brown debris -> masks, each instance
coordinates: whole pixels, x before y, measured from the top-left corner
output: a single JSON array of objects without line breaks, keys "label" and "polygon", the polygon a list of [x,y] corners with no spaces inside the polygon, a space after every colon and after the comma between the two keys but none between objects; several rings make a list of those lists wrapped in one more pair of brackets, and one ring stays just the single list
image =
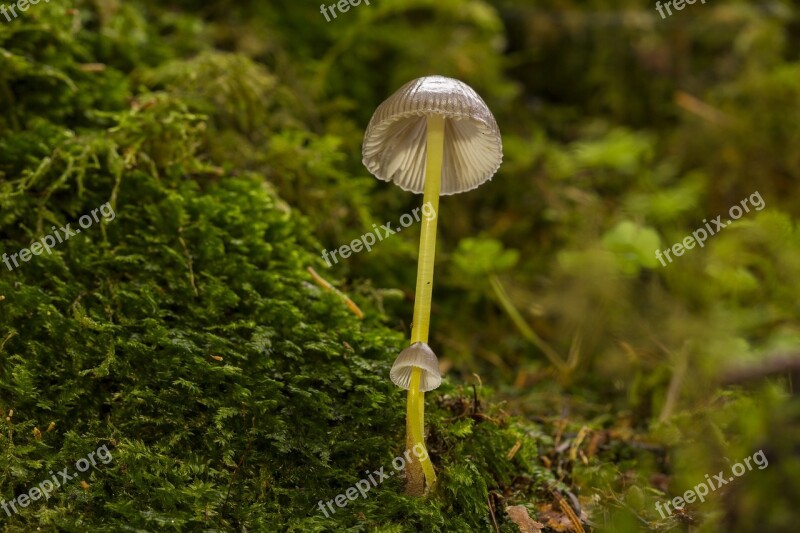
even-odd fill
[{"label": "brown debris", "polygon": [[507,454],[507,459],[511,461],[521,447],[522,443],[520,440],[517,440],[515,444]]},{"label": "brown debris", "polygon": [[540,533],[545,526],[541,523],[536,521],[531,518],[526,507],[522,505],[515,506],[510,506],[505,509],[511,521],[513,522],[519,527],[520,533]]}]

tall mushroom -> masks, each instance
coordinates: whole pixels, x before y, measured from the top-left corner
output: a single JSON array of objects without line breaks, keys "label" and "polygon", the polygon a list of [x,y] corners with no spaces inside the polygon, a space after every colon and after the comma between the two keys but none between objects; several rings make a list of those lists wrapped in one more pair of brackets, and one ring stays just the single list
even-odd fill
[{"label": "tall mushroom", "polygon": [[[460,81],[442,76],[428,76],[408,82],[377,108],[366,130],[362,151],[364,166],[379,179],[397,184],[402,189],[423,195],[423,206],[430,205],[431,216],[423,217],[421,232],[411,341],[411,345],[399,354],[392,368],[391,377],[395,384],[408,390],[407,411],[407,449],[424,449],[424,392],[438,387],[441,381],[437,358],[428,343],[439,197],[472,190],[491,178],[499,168],[502,160],[502,141],[497,123],[485,103],[472,88]],[[421,462],[407,465],[408,492],[417,496],[426,492],[420,469],[429,490],[434,485],[436,477],[426,452]]]}]

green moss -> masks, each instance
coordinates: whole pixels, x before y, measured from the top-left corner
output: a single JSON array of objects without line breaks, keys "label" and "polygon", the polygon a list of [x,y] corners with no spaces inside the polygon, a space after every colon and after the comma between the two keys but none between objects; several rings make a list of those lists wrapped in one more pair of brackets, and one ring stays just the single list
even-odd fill
[{"label": "green moss", "polygon": [[[303,218],[277,197],[263,175],[240,169],[224,170],[208,151],[212,131],[258,136],[267,125],[266,108],[254,94],[269,93],[272,82],[258,85],[240,108],[225,108],[234,98],[214,89],[219,107],[206,107],[205,96],[165,83],[170,92],[124,93],[129,84],[109,65],[100,88],[87,76],[57,75],[58,81],[35,88],[14,118],[26,131],[6,131],[0,137],[4,182],[0,191],[2,252],[12,254],[71,222],[108,202],[115,214],[12,270],[0,274],[0,410],[13,412],[0,438],[3,499],[8,500],[21,493],[105,444],[114,460],[79,476],[88,486],[75,480],[11,517],[0,516],[8,532],[54,527],[66,530],[269,530],[322,531],[347,529],[469,531],[488,523],[488,491],[530,490],[530,483],[515,484],[513,473],[531,471],[534,457],[531,440],[514,462],[504,457],[523,430],[518,425],[467,416],[452,399],[462,395],[451,385],[430,396],[431,458],[442,470],[440,491],[424,502],[403,496],[399,475],[327,519],[317,510],[317,501],[333,499],[371,471],[386,467],[403,451],[404,398],[388,379],[389,365],[406,340],[383,325],[367,300],[367,320],[358,320],[336,296],[314,285],[305,267],[318,264],[317,244]],[[36,102],[46,100],[61,83],[72,107],[69,113],[36,114]],[[6,90],[32,67],[26,62],[6,64],[3,77]],[[79,61],[66,46],[59,62],[65,66]],[[203,58],[181,65],[188,73],[207,64]],[[66,115],[84,117],[78,125]],[[463,417],[451,426],[446,418]],[[254,122],[238,121],[246,113]]]},{"label": "green moss", "polygon": [[[0,413],[9,417],[0,437],[0,497],[14,497],[105,444],[115,458],[75,481],[0,523],[10,531],[48,530],[481,531],[498,528],[516,532],[502,506],[518,502],[553,530],[569,522],[556,494],[582,506],[585,527],[618,531],[682,528],[677,518],[661,518],[653,506],[720,469],[724,458],[742,458],[763,447],[771,466],[686,512],[703,529],[794,531],[797,488],[797,403],[790,380],[780,377],[744,390],[714,386],[731,363],[759,364],[765,355],[796,351],[800,241],[796,221],[797,18],[791,10],[759,10],[742,3],[663,21],[634,3],[551,1],[534,6],[527,0],[384,0],[327,23],[317,9],[289,0],[77,1],[40,3],[11,23],[0,22],[0,253],[13,253],[108,202],[117,218],[91,227],[11,272],[0,262]],[[417,241],[416,228],[325,270],[318,255],[417,207],[419,199],[370,177],[359,160],[363,130],[376,105],[407,79],[432,72],[457,77],[474,86],[492,108],[504,133],[505,163],[496,178],[476,192],[443,200],[431,343],[450,369],[444,387],[427,396],[428,444],[442,483],[428,500],[407,499],[398,475],[327,519],[317,508],[402,453],[404,394],[387,383],[388,366],[407,341]],[[652,247],[669,245],[758,189],[767,205],[666,268],[652,260]],[[311,265],[356,300],[367,316],[358,321],[336,295],[317,288],[305,269]],[[549,350],[575,365],[560,381],[544,354]],[[473,398],[473,372],[486,384]]]}]

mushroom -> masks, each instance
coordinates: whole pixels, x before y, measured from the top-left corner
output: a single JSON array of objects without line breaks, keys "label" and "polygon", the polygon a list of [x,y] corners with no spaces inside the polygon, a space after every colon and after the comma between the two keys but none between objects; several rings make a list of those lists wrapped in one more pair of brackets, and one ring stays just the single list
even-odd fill
[{"label": "mushroom", "polygon": [[419,382],[419,392],[426,392],[435,389],[440,385],[442,380],[437,357],[429,346],[423,342],[416,342],[405,349],[397,356],[390,373],[391,380],[398,386],[409,391],[411,387],[411,375],[414,368],[421,370]]},{"label": "mushroom", "polygon": [[[423,206],[430,205],[432,214],[422,219],[411,345],[399,354],[392,368],[391,377],[395,384],[408,390],[407,413],[407,442],[409,449],[419,447],[424,450],[424,392],[435,389],[441,382],[437,360],[428,343],[439,197],[472,190],[492,178],[502,163],[502,141],[497,123],[485,103],[472,88],[460,81],[442,76],[428,76],[408,82],[377,108],[367,128],[362,148],[363,162],[367,169],[379,179],[395,183],[404,190],[424,194]],[[429,490],[434,484],[436,477],[426,452],[421,465]],[[413,466],[408,472],[409,492],[420,494],[422,483],[414,478]]]}]

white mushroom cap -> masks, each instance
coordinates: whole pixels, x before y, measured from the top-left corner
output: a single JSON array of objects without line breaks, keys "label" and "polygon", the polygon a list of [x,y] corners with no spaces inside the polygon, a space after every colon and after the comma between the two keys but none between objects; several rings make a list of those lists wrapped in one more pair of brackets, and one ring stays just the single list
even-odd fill
[{"label": "white mushroom cap", "polygon": [[390,378],[396,385],[406,390],[410,389],[411,374],[414,367],[421,368],[420,391],[425,392],[435,389],[441,384],[442,378],[439,369],[438,359],[430,347],[425,343],[417,342],[404,349],[397,357],[390,372]]},{"label": "white mushroom cap", "polygon": [[441,194],[448,195],[468,191],[481,185],[496,173],[502,161],[502,141],[497,123],[484,101],[472,88],[460,81],[442,76],[428,76],[411,81],[397,91],[377,108],[367,128],[362,149],[363,163],[371,173],[381,180],[395,183],[404,190],[419,193],[424,191],[426,147],[427,115],[440,115],[445,117],[445,134]]}]

